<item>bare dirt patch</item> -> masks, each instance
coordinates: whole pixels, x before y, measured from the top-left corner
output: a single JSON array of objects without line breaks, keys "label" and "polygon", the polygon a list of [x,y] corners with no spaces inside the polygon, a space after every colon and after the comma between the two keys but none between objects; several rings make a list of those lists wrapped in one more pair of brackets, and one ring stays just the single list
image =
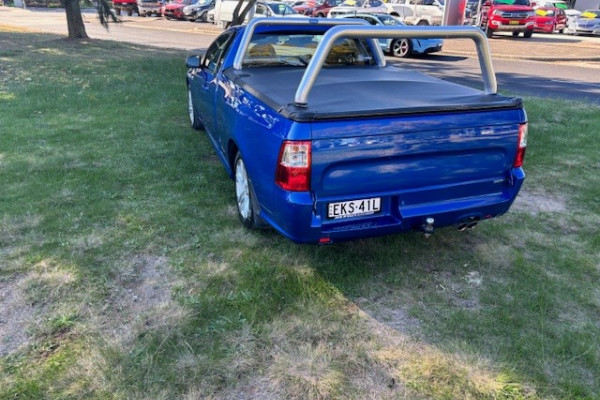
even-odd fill
[{"label": "bare dirt patch", "polygon": [[12,279],[0,280],[0,357],[12,354],[20,348],[29,344],[30,337],[27,333],[27,328],[36,315],[39,311],[38,307],[29,303],[25,294],[22,289],[24,278]]},{"label": "bare dirt patch", "polygon": [[549,194],[541,191],[537,191],[521,190],[513,205],[513,209],[519,211],[526,212],[534,216],[540,213],[545,213],[564,212],[567,208],[565,199],[558,196]]},{"label": "bare dirt patch", "polygon": [[139,255],[126,262],[121,271],[115,283],[110,290],[110,294],[99,316],[92,317],[97,328],[101,335],[111,342],[116,342],[122,345],[127,345],[142,331],[164,326],[174,325],[185,316],[185,312],[172,298],[172,289],[174,281],[166,257],[162,256]]}]

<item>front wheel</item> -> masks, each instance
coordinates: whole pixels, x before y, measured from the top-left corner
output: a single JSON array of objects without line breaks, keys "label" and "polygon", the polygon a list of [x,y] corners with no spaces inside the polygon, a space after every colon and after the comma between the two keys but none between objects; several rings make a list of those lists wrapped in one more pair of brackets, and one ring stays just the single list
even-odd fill
[{"label": "front wheel", "polygon": [[256,229],[260,227],[260,222],[257,215],[254,196],[253,194],[251,182],[248,176],[245,165],[240,153],[238,152],[235,158],[234,167],[236,200],[238,215],[243,225],[247,228],[252,229]]},{"label": "front wheel", "polygon": [[531,38],[533,34],[533,30],[528,30],[530,31],[525,31],[524,33],[524,37],[527,38]]},{"label": "front wheel", "polygon": [[488,27],[490,26],[487,26],[486,29],[486,34],[487,38],[492,38],[493,36],[493,30]]},{"label": "front wheel", "polygon": [[202,129],[203,125],[201,120],[197,114],[194,107],[193,102],[192,94],[191,90],[188,85],[188,110],[190,123],[193,129],[198,130]]},{"label": "front wheel", "polygon": [[406,57],[411,53],[412,49],[411,43],[409,39],[399,39],[392,42],[391,49],[392,54],[397,57]]}]

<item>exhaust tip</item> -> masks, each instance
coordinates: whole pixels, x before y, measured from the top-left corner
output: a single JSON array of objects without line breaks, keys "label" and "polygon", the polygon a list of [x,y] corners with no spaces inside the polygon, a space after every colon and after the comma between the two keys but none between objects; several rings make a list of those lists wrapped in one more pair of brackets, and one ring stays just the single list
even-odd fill
[{"label": "exhaust tip", "polygon": [[470,223],[466,226],[467,229],[471,229],[475,228],[476,225],[477,227],[478,221],[474,221]]}]

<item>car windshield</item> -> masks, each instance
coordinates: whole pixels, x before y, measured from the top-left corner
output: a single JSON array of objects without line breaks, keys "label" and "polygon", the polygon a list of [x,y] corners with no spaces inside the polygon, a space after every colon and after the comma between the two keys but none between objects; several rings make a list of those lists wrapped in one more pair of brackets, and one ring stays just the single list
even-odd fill
[{"label": "car windshield", "polygon": [[298,14],[291,7],[286,4],[281,3],[283,4],[268,4],[269,7],[275,15],[283,15]]},{"label": "car windshield", "polygon": [[362,7],[364,2],[364,0],[346,0],[340,5],[343,6],[358,7]]},{"label": "car windshield", "polygon": [[600,10],[587,10],[581,14],[581,17],[584,18],[592,18],[592,19],[596,18],[600,18]]},{"label": "car windshield", "polygon": [[551,17],[555,15],[555,11],[551,9],[537,9],[536,12],[537,15],[542,16],[546,16]]},{"label": "car windshield", "polygon": [[[314,54],[317,47],[322,38],[322,33],[299,33],[289,34],[267,33],[254,34],[242,62],[244,67],[261,67],[284,66],[305,68]],[[375,65],[374,56],[365,42],[356,39],[340,38],[334,44],[325,62],[325,66],[348,65]]]},{"label": "car windshield", "polygon": [[403,25],[400,21],[389,15],[379,15],[379,20],[384,24],[382,25],[394,26]]}]

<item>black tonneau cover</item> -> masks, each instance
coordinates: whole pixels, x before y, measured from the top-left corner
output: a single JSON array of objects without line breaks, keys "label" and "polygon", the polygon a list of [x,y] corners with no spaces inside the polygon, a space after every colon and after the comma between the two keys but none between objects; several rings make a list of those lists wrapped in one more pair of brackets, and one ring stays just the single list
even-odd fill
[{"label": "black tonneau cover", "polygon": [[322,69],[308,97],[308,107],[298,107],[294,105],[294,97],[304,70],[299,68],[281,67],[245,68],[241,70],[228,69],[224,73],[229,79],[288,119],[300,122],[329,119],[353,118],[435,112],[466,111],[499,108],[518,108],[522,106],[521,99],[494,94],[487,95],[478,90],[445,81],[417,72],[390,66],[383,67],[367,66],[343,66]]}]

